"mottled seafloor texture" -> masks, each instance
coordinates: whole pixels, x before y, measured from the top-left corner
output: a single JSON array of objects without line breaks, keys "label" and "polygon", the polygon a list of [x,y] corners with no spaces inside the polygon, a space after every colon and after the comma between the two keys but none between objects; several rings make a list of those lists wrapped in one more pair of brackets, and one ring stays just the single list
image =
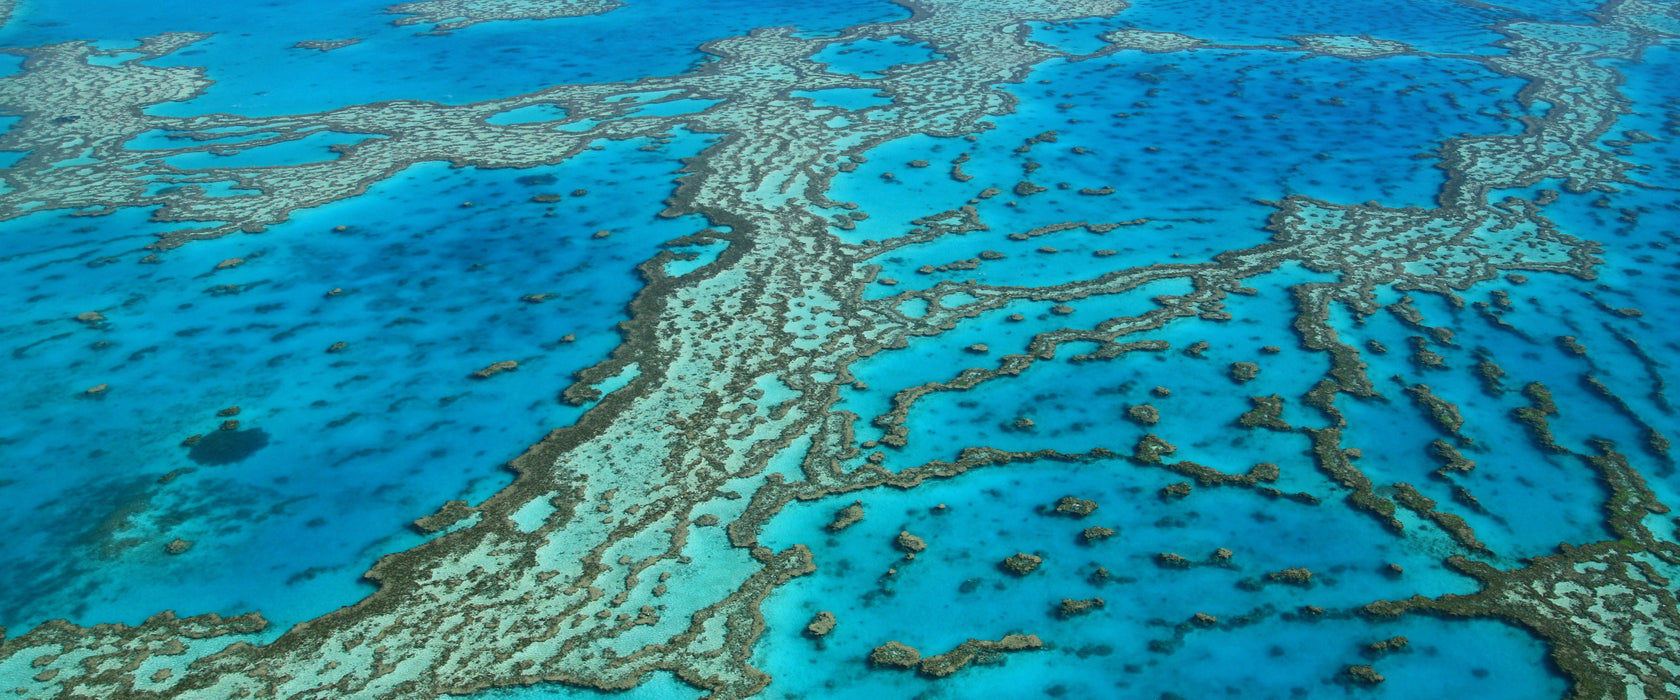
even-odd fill
[{"label": "mottled seafloor texture", "polygon": [[835,3],[668,0],[295,0],[267,3],[0,0],[0,374],[0,694],[31,698],[623,697],[1680,698],[1680,540],[1672,399],[1680,318],[1680,3],[1668,0],[850,0]]}]

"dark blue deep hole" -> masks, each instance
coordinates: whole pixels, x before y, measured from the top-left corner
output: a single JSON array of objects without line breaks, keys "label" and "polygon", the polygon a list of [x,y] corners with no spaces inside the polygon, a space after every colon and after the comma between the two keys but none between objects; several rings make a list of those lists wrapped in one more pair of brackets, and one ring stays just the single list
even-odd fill
[{"label": "dark blue deep hole", "polygon": [[205,436],[191,447],[188,457],[197,464],[217,466],[236,463],[244,460],[269,443],[269,434],[262,429],[253,429],[229,431],[220,430]]}]

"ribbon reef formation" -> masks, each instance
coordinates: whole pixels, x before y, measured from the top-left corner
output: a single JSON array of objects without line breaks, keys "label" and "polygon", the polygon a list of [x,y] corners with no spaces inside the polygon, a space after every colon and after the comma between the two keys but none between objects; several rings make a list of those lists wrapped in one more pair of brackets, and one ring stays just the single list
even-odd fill
[{"label": "ribbon reef formation", "polygon": [[[472,98],[359,99],[323,93],[318,111],[242,116],[195,56],[225,36],[190,30],[16,46],[0,86],[3,264],[16,281],[0,329],[19,377],[0,444],[8,532],[47,532],[71,502],[79,538],[38,552],[11,545],[0,641],[0,692],[35,698],[585,697],[604,690],[714,697],[972,697],[1004,691],[1080,697],[1680,697],[1680,525],[1666,377],[1680,353],[1680,272],[1680,149],[1680,3],[1661,0],[1233,4],[1171,0],[892,0],[823,30],[785,24],[721,30],[669,73],[596,80],[586,70],[534,91],[480,63]],[[324,463],[259,487],[226,476],[259,456],[341,441],[401,490],[427,459],[379,452],[418,437],[364,428],[414,402],[392,396],[319,427],[245,396],[337,371],[318,406],[408,370],[407,360],[368,361],[373,348],[487,344],[511,323],[543,337],[523,354],[477,356],[405,387],[436,433],[489,444],[460,396],[532,387],[507,408],[550,433],[510,431],[508,478],[496,481],[497,447],[450,454],[449,497],[391,506],[409,517],[298,530],[286,548],[215,549],[311,499],[339,512],[375,507],[340,498]],[[636,0],[426,0],[367,10],[384,28],[353,38],[278,37],[307,60],[364,60],[391,30],[410,43],[643,20]],[[251,592],[196,602],[188,592],[130,619],[98,619],[155,599],[71,607],[106,563],[147,578],[195,581],[234,561],[264,561],[239,575]],[[152,422],[145,449],[110,443],[122,401],[168,402],[173,387],[205,383],[230,404],[200,433]],[[410,311],[397,300],[354,318],[359,270],[379,269],[419,296],[468,269],[524,264],[484,294]],[[23,450],[51,438],[104,474],[139,474],[134,499],[106,500]],[[162,320],[214,316],[234,327],[303,307],[293,327],[274,320],[237,351],[258,361],[179,360],[170,347],[217,341],[221,323]],[[460,191],[349,207],[466,172],[500,180],[516,197]],[[535,276],[561,270],[590,286],[635,285],[597,310]],[[365,583],[271,612],[288,585],[358,577]],[[284,563],[317,539],[354,543],[322,570]],[[9,38],[51,2],[0,2]],[[334,246],[306,271],[279,273],[278,260],[312,246]],[[568,377],[544,354],[587,345],[594,354]],[[455,238],[381,234],[428,215]],[[144,274],[151,291],[95,299],[119,278]],[[510,235],[474,223],[523,210]],[[495,245],[527,252],[471,264]],[[157,336],[144,350],[123,326]]]}]

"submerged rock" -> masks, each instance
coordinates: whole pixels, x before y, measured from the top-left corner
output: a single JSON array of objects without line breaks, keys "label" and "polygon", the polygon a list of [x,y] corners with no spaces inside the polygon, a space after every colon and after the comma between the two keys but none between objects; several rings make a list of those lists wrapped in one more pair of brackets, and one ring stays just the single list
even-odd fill
[{"label": "submerged rock", "polygon": [[1245,383],[1252,380],[1257,377],[1260,368],[1257,364],[1250,362],[1236,362],[1231,365],[1229,372],[1232,379],[1239,383]]},{"label": "submerged rock", "polygon": [[1165,568],[1188,568],[1191,563],[1188,559],[1176,553],[1168,552],[1157,554],[1156,560],[1159,565]]},{"label": "submerged rock", "polygon": [[1409,639],[1404,636],[1395,636],[1388,639],[1372,643],[1368,647],[1369,651],[1376,654],[1399,651],[1409,646]]},{"label": "submerged rock", "polygon": [[1304,567],[1292,567],[1268,574],[1268,577],[1273,580],[1291,584],[1304,586],[1310,584],[1313,574],[1310,570]]},{"label": "submerged rock", "polygon": [[510,360],[496,362],[480,370],[473,372],[471,376],[476,379],[486,379],[501,373],[514,370],[518,368],[519,362]]},{"label": "submerged rock", "polygon": [[1054,513],[1080,518],[1088,516],[1098,508],[1098,504],[1094,501],[1082,499],[1069,495],[1058,500],[1054,509]]},{"label": "submerged rock", "polygon": [[837,618],[830,611],[822,611],[815,615],[805,628],[805,635],[814,638],[821,638],[833,631],[837,625]]},{"label": "submerged rock", "polygon": [[914,648],[894,640],[888,642],[873,649],[868,658],[870,664],[876,667],[909,669],[916,667],[921,658],[920,652]]},{"label": "submerged rock", "polygon": [[1157,463],[1161,462],[1162,457],[1176,452],[1176,446],[1153,434],[1147,434],[1140,438],[1134,449],[1133,459],[1145,463]]},{"label": "submerged rock", "polygon": [[1043,641],[1035,635],[1025,634],[1010,634],[997,641],[971,639],[950,652],[922,659],[917,668],[922,675],[934,678],[942,678],[950,675],[972,663],[996,663],[1002,660],[1000,653],[1043,648]]},{"label": "submerged rock", "polygon": [[1369,665],[1354,665],[1348,667],[1345,672],[1347,676],[1356,682],[1367,685],[1375,685],[1383,682],[1387,679],[1375,671],[1373,667]]},{"label": "submerged rock", "polygon": [[861,501],[857,501],[836,512],[831,522],[825,527],[832,532],[839,532],[860,521],[864,516],[865,512],[861,505]]},{"label": "submerged rock", "polygon": [[1057,610],[1059,616],[1064,619],[1083,615],[1106,606],[1106,602],[1100,597],[1096,597],[1089,599],[1063,599],[1060,603]]},{"label": "submerged rock", "polygon": [[1161,489],[1160,494],[1162,498],[1184,498],[1191,494],[1193,489],[1192,485],[1188,482],[1176,482],[1166,486]]},{"label": "submerged rock", "polygon": [[[237,421],[227,421],[222,429],[202,436],[189,445],[188,457],[195,463],[203,465],[223,465],[236,463],[244,460],[267,445],[269,441],[269,434],[259,428],[239,430]],[[230,430],[227,423],[234,424]]]},{"label": "submerged rock", "polygon": [[1042,563],[1042,557],[1022,552],[1019,552],[1001,561],[1000,565],[1004,570],[1017,576],[1024,576],[1036,570]]},{"label": "submerged rock", "polygon": [[1082,540],[1087,543],[1111,537],[1117,534],[1115,530],[1107,527],[1099,526],[1094,526],[1085,529],[1081,534]]}]

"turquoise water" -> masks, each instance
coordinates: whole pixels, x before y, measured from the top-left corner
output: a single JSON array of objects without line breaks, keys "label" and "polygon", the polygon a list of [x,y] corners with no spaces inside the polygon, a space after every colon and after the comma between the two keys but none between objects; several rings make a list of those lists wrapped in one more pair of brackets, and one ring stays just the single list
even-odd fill
[{"label": "turquoise water", "polygon": [[[1497,51],[1488,45],[1500,39],[1487,25],[1512,15],[1491,8],[1443,0],[1412,0],[1384,6],[1382,11],[1372,11],[1364,5],[1345,5],[1327,8],[1319,4],[1287,0],[1246,3],[1209,13],[1205,5],[1189,0],[1166,0],[1141,4],[1113,19],[1079,22],[1065,28],[1071,38],[1090,32],[1122,27],[1134,27],[1157,31],[1180,32],[1224,44],[1249,45],[1287,45],[1289,37],[1310,34],[1366,35],[1408,43],[1423,51],[1458,54],[1485,53]],[[1583,19],[1577,12],[1594,8],[1591,2],[1550,3],[1530,2],[1520,8],[1515,2],[1502,5],[1550,21],[1577,22]],[[1055,41],[1063,40],[1059,32],[1051,34]]]},{"label": "turquoise water", "polygon": [[[1002,191],[975,204],[992,230],[899,249],[875,261],[885,268],[881,276],[919,287],[962,278],[1009,285],[1051,284],[1165,260],[1192,262],[1265,241],[1263,225],[1271,209],[1255,200],[1298,194],[1342,201],[1378,200],[1394,206],[1428,206],[1440,181],[1432,162],[1412,157],[1458,131],[1506,133],[1515,123],[1485,116],[1510,103],[1521,84],[1460,62],[1426,59],[1365,63],[1325,57],[1293,63],[1286,75],[1267,68],[1267,57],[1202,53],[1168,58],[1130,53],[1099,60],[1047,66],[1010,91],[1024,101],[1015,113],[995,120],[998,126],[971,143],[956,139],[908,138],[873,149],[867,163],[836,178],[831,198],[860,203],[871,217],[838,234],[847,240],[885,239],[908,232],[912,219],[961,205],[983,187]],[[1072,229],[1017,242],[1006,237],[1057,222],[1119,223],[1146,220],[1101,234]],[[917,274],[917,268],[971,258],[985,248],[1010,257],[972,270]],[[1456,108],[1441,94],[1424,88],[1392,99],[1393,85],[1403,81],[1422,86],[1461,82],[1469,88]],[[1054,129],[1058,138],[1018,154],[1025,140]],[[1023,198],[1011,191],[1023,179],[1050,189]],[[951,177],[952,161],[966,153],[971,159],[957,165],[976,178],[962,183]],[[901,287],[873,289],[869,295],[897,293]],[[1093,260],[1093,252],[1106,249],[1118,254]],[[1325,103],[1337,95],[1348,96],[1343,105]],[[1109,187],[1113,194],[1081,194]],[[1126,185],[1138,182],[1151,183],[1147,190]],[[1043,166],[1026,174],[1027,162]]]},{"label": "turquoise water", "polygon": [[946,58],[927,45],[904,38],[895,40],[865,39],[833,44],[812,56],[813,61],[826,64],[830,72],[849,74],[865,78],[882,78],[881,72],[896,66],[908,67],[934,60],[940,60]]},{"label": "turquoise water", "polygon": [[[125,93],[100,82],[31,114],[13,79],[1,85],[0,273],[0,531],[0,642],[15,645],[42,622],[140,625],[159,612],[264,615],[268,629],[236,638],[267,645],[302,623],[332,628],[361,600],[401,605],[471,606],[486,637],[446,633],[495,699],[732,697],[710,684],[750,667],[768,675],[759,697],[1216,697],[1551,698],[1572,692],[1551,640],[1515,614],[1365,616],[1369,602],[1475,595],[1483,586],[1447,561],[1460,554],[1509,574],[1571,545],[1632,540],[1606,517],[1618,494],[1585,458],[1612,444],[1661,502],[1680,507],[1680,474],[1658,435],[1680,439],[1671,386],[1679,317],[1680,171],[1680,40],[1651,29],[1642,55],[1595,59],[1553,81],[1605,79],[1601,130],[1552,128],[1536,155],[1487,157],[1537,174],[1488,193],[1465,232],[1499,230],[1505,214],[1545,233],[1498,268],[1423,273],[1446,255],[1424,250],[1393,275],[1341,243],[1292,247],[1279,212],[1301,202],[1396,217],[1443,207],[1450,143],[1517,136],[1556,116],[1515,62],[1516,22],[1591,24],[1617,8],[1587,1],[1210,2],[1042,3],[942,40],[916,23],[994,16],[998,3],[634,1],[576,17],[488,21],[447,33],[393,23],[384,1],[235,4],[20,0],[0,30],[0,45],[25,50],[74,40],[121,52],[165,31],[207,33],[143,65],[203,69],[204,94],[107,111]],[[673,618],[563,650],[560,640],[609,628],[617,610],[562,611],[579,587],[634,616],[717,604],[776,553],[804,546],[815,566],[744,604],[740,618]],[[261,178],[294,172],[333,201],[235,220],[245,231],[163,247],[160,199],[228,205],[285,196]],[[1333,428],[1372,497],[1387,503],[1405,483],[1469,526],[1486,549],[1471,552],[1423,516],[1400,507],[1396,533],[1314,454],[1313,432]],[[932,655],[1013,633],[1039,635],[1044,648],[1001,655],[942,679],[869,665],[870,651],[892,639]],[[349,146],[416,142],[356,120],[383,109],[458,140],[352,173]],[[0,646],[0,692],[67,697],[73,664],[38,673],[40,652]],[[1310,393],[1342,368],[1309,335],[1320,329],[1357,354],[1369,394],[1352,387],[1314,408]],[[1300,50],[1303,35],[1357,36],[1406,44],[1394,55],[1356,59]],[[1104,33],[1125,29],[1191,34],[1210,46],[1163,52],[1111,48]],[[961,461],[983,445],[1018,457],[889,489],[868,481]],[[1551,450],[1516,418],[1532,382],[1552,395]],[[487,508],[444,535],[413,525],[449,500]],[[380,591],[364,574],[380,562],[442,561]],[[396,697],[452,693],[423,657],[392,676],[422,678]],[[666,593],[658,567],[624,576],[618,553],[688,566]],[[955,211],[979,226],[879,250]],[[1423,383],[1464,422],[1447,430],[1405,391]],[[504,465],[561,428],[548,461],[522,477]],[[53,212],[9,194],[38,178],[68,205]],[[1256,484],[1198,482],[1199,467],[1239,477],[1263,463],[1278,472]],[[552,660],[566,671],[489,668],[501,652]],[[1673,547],[1672,516],[1651,515],[1640,547]],[[1282,401],[1280,429],[1240,424],[1268,396]],[[1151,434],[1175,447],[1159,464],[1127,457]],[[342,638],[323,636],[333,664],[368,666]],[[1476,462],[1472,471],[1442,473],[1437,440]],[[704,652],[751,620],[730,664]],[[133,151],[132,175],[108,172],[100,148]],[[195,660],[228,647],[220,637],[191,643],[177,674]],[[487,103],[464,127],[439,113],[435,106]],[[1583,263],[1574,276],[1549,262],[1563,239]],[[1059,602],[1101,597],[1106,605],[1079,617],[1059,614]],[[1029,576],[999,568],[1015,552],[1043,557]],[[1097,503],[1087,518],[1055,513],[1065,495]],[[867,515],[843,531],[826,527],[854,499]],[[3,55],[0,73],[18,78],[47,68]],[[487,104],[554,87],[604,85],[539,99]],[[980,105],[955,117],[929,106],[965,95]],[[579,404],[561,394],[582,379],[605,398]],[[839,624],[819,639],[804,630],[820,610]],[[1091,282],[1162,273],[1121,292]],[[913,559],[893,544],[901,531],[927,542]],[[1314,572],[1309,586],[1270,577],[1297,566]],[[1366,664],[1387,679],[1367,687],[1347,673]],[[1106,338],[1148,345],[1097,358]],[[1379,655],[1367,645],[1399,635],[1407,649]],[[288,672],[331,680],[314,657]],[[524,619],[484,612],[537,600]],[[90,57],[112,72],[139,53]],[[34,170],[31,148],[68,155]],[[519,138],[488,126],[546,124]],[[1307,307],[1314,292],[1331,295],[1321,320]],[[326,52],[296,42],[361,39]],[[592,99],[629,113],[588,117]],[[1504,371],[1495,387],[1479,373],[1484,360]],[[969,389],[944,385],[1006,368]],[[233,127],[224,115],[283,120]],[[529,477],[553,497],[518,491]]]},{"label": "turquoise water", "polygon": [[[571,373],[592,364],[620,341],[614,327],[641,283],[633,269],[663,242],[705,228],[694,219],[659,219],[639,200],[565,169],[477,171],[418,165],[363,196],[309,211],[268,232],[193,244],[157,265],[119,264],[140,274],[117,276],[85,263],[143,245],[146,224],[129,215],[80,220],[69,241],[43,233],[65,230],[65,218],[38,215],[5,224],[14,282],[4,291],[10,363],[3,396],[12,421],[3,435],[11,464],[41,466],[8,471],[6,488],[31,507],[8,510],[12,557],[29,564],[9,569],[2,606],[6,626],[26,627],[48,618],[136,623],[161,609],[232,614],[255,608],[282,626],[321,614],[366,595],[357,576],[382,554],[413,546],[420,538],[402,527],[451,498],[488,496],[511,477],[493,467],[581,412],[555,400]],[[631,141],[585,156],[629,193],[671,181],[674,156],[704,148],[704,137],[688,136],[650,154]],[[241,432],[261,436],[264,445],[233,466],[199,463],[177,443],[192,434],[217,435],[217,410],[239,405]],[[473,383],[467,374],[507,358],[521,362],[519,374]],[[533,194],[594,188],[553,205],[530,201]],[[161,545],[177,537],[198,543],[184,556],[166,556]],[[70,318],[95,309],[109,320],[100,328],[84,327]],[[250,556],[309,543],[285,559]],[[98,400],[80,394],[97,383],[112,387]],[[247,263],[215,272],[218,262],[237,256]],[[158,477],[183,468],[194,471],[161,485]],[[237,295],[207,293],[222,284],[241,288]],[[539,304],[520,301],[529,294],[553,295]]]},{"label": "turquoise water", "polygon": [[[1018,629],[1054,641],[1055,649],[1017,655],[962,680],[1008,692],[1040,694],[1062,685],[1070,697],[1183,695],[1203,698],[1235,692],[1262,697],[1343,693],[1329,681],[1344,664],[1363,663],[1360,648],[1373,641],[1405,634],[1419,649],[1377,664],[1382,673],[1407,680],[1381,689],[1386,697],[1422,697],[1435,688],[1469,689],[1493,697],[1548,697],[1562,693],[1562,681],[1530,672],[1545,652],[1522,631],[1494,623],[1461,626],[1429,618],[1374,624],[1355,619],[1309,620],[1295,614],[1300,605],[1337,606],[1375,596],[1466,591],[1473,583],[1432,566],[1430,553],[1369,545],[1385,538],[1376,525],[1354,515],[1343,520],[1324,508],[1258,500],[1231,490],[1209,490],[1172,503],[1156,498],[1153,492],[1179,477],[1118,462],[988,469],[906,492],[884,492],[865,500],[866,520],[836,536],[820,534],[833,509],[818,504],[784,513],[766,535],[778,543],[811,542],[819,571],[790,585],[767,607],[771,633],[761,645],[769,672],[790,679],[787,694],[909,697],[924,692],[961,692],[911,674],[870,672],[860,658],[883,639],[897,639],[930,653],[946,650],[971,637],[994,638]],[[1325,581],[1309,589],[1272,585],[1247,593],[1237,583],[1291,565],[1325,571]],[[1231,566],[1168,570],[1151,561],[1157,552],[1172,551],[1200,561],[1219,546],[1235,550]],[[1070,493],[1098,502],[1097,512],[1079,521],[1035,511]],[[1239,616],[1252,616],[1251,624],[1231,629],[1192,631],[1176,645],[1174,627],[1201,611],[1229,623]],[[1041,570],[1021,580],[997,570],[996,562],[1018,551],[1039,553],[1045,560]],[[1102,596],[1109,606],[1080,618],[1058,619],[1052,607],[1056,600]],[[840,623],[820,644],[798,633],[817,610],[832,610]],[[928,550],[909,563],[890,544],[897,532],[906,529],[927,540]],[[1120,533],[1093,545],[1080,544],[1079,530],[1097,523]],[[1406,577],[1396,581],[1379,571],[1391,561],[1407,567]],[[1117,577],[1099,585],[1088,580],[1096,566],[1107,567]],[[1438,668],[1436,673],[1407,673],[1406,667]]]},{"label": "turquoise water", "polygon": [[[902,8],[879,0],[820,4],[732,2],[637,2],[607,15],[480,24],[442,36],[416,36],[425,26],[394,26],[382,9],[393,4],[384,0],[358,0],[342,3],[223,5],[208,9],[200,3],[181,0],[160,3],[94,2],[27,2],[17,19],[0,30],[0,41],[11,46],[32,46],[93,37],[122,41],[169,31],[213,32],[211,39],[156,63],[207,67],[218,83],[196,101],[159,106],[152,113],[187,117],[222,111],[251,116],[281,115],[397,99],[424,99],[456,104],[498,98],[564,83],[624,80],[683,72],[703,57],[695,49],[704,42],[736,35],[757,27],[793,25],[812,31],[830,31],[865,22],[898,20],[908,14]],[[328,52],[290,48],[298,41],[361,38],[361,43]]]},{"label": "turquoise water", "polygon": [[231,153],[197,152],[161,160],[171,166],[187,170],[220,167],[236,168],[285,166],[335,160],[338,156],[332,149],[336,147],[348,147],[361,143],[367,136],[329,132],[318,132],[296,140],[272,145],[248,147]]}]

